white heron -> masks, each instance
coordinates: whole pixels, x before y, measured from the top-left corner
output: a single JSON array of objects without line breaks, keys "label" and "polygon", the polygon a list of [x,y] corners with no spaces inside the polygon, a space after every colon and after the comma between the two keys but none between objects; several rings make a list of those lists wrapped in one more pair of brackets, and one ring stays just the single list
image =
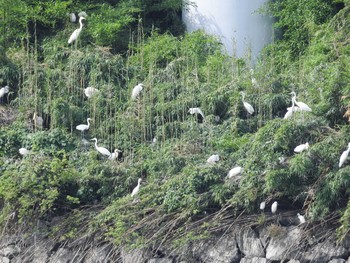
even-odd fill
[{"label": "white heron", "polygon": [[243,172],[243,168],[241,166],[237,166],[233,168],[228,172],[227,177],[228,179],[229,177],[229,179],[239,175]]},{"label": "white heron", "polygon": [[87,123],[89,124],[81,124],[76,126],[76,129],[82,132],[83,135],[85,131],[89,130],[91,118],[87,118]]},{"label": "white heron", "polygon": [[82,11],[78,13],[78,16],[81,17],[85,17],[86,18],[88,16],[86,12],[84,11]]},{"label": "white heron", "polygon": [[71,13],[69,14],[70,18],[70,21],[73,23],[77,22],[76,21],[76,17],[75,13]]},{"label": "white heron", "polygon": [[71,35],[68,41],[68,44],[70,44],[75,41],[76,41],[78,37],[82,30],[83,25],[82,20],[83,20],[86,18],[82,16],[79,18],[79,22],[80,26],[78,29],[74,30],[74,31]]},{"label": "white heron", "polygon": [[292,99],[292,106],[287,108],[287,111],[285,115],[284,114],[284,119],[288,119],[288,118],[292,117],[293,113],[298,111],[302,111],[301,110],[298,105],[297,107],[295,104],[295,100]]},{"label": "white heron", "polygon": [[99,90],[93,87],[88,87],[84,89],[84,93],[86,96],[86,97],[90,98],[97,94],[99,91]]},{"label": "white heron", "polygon": [[304,216],[299,214],[298,212],[297,215],[300,223],[301,224],[305,223],[306,221]]},{"label": "white heron", "polygon": [[207,160],[207,163],[214,164],[219,161],[219,155],[217,154],[213,154],[215,155],[211,155]]},{"label": "white heron", "polygon": [[276,200],[271,206],[271,211],[274,215],[277,211],[278,202]]},{"label": "white heron", "polygon": [[246,109],[249,114],[253,114],[254,113],[254,109],[253,106],[244,100],[245,96],[245,94],[242,90],[240,93],[242,96],[242,100],[244,108]]},{"label": "white heron", "polygon": [[36,115],[36,112],[34,112],[33,117],[34,124],[35,128],[37,128],[42,129],[43,127],[43,118],[40,116]]},{"label": "white heron", "polygon": [[142,180],[140,177],[138,180],[138,184],[137,185],[133,190],[131,194],[131,197],[135,196],[139,191],[140,189],[140,185]]},{"label": "white heron", "polygon": [[196,114],[200,114],[202,117],[204,121],[205,117],[203,113],[200,108],[196,107],[194,108],[190,108],[188,111],[191,115]]},{"label": "white heron", "polygon": [[29,152],[26,148],[20,148],[19,151],[19,153],[23,156],[27,155]]},{"label": "white heron", "polygon": [[303,152],[303,151],[308,149],[309,147],[309,143],[307,142],[304,144],[299,145],[294,148],[294,152],[299,153]]},{"label": "white heron", "polygon": [[307,111],[311,112],[312,110],[308,105],[302,102],[298,101],[296,101],[296,94],[293,90],[290,94],[292,95],[292,103],[294,100],[295,105],[297,105],[300,109],[302,111]]},{"label": "white heron", "polygon": [[106,155],[106,156],[110,157],[111,154],[109,150],[103,147],[101,147],[97,146],[97,138],[92,138],[94,139],[90,139],[95,141],[95,146],[96,150],[102,154],[102,155]]},{"label": "white heron", "polygon": [[118,159],[122,152],[121,150],[117,149],[115,149],[113,153],[112,153],[108,159],[113,160],[111,161]]},{"label": "white heron", "polygon": [[140,83],[133,88],[131,98],[134,100],[139,96],[142,90],[144,85],[141,83]]},{"label": "white heron", "polygon": [[339,168],[343,165],[347,158],[350,151],[350,143],[348,143],[348,147],[347,150],[346,150],[341,154],[339,162]]},{"label": "white heron", "polygon": [[9,86],[5,85],[7,86],[1,88],[0,91],[0,98],[2,98],[5,94],[9,92]]},{"label": "white heron", "polygon": [[264,210],[266,205],[265,201],[264,201],[260,203],[260,208],[259,206],[260,210]]}]

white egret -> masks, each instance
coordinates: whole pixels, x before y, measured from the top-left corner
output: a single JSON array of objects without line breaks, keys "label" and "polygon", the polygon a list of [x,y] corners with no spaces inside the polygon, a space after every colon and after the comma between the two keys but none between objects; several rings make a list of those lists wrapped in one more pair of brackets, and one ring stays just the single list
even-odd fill
[{"label": "white egret", "polygon": [[113,160],[111,161],[118,159],[119,159],[120,155],[121,155],[122,151],[118,149],[115,149],[113,153],[112,153],[108,159]]},{"label": "white egret", "polygon": [[76,22],[76,17],[75,13],[70,13],[69,17],[70,15],[70,20],[73,24],[74,23]]},{"label": "white egret", "polygon": [[309,147],[309,143],[307,142],[304,144],[298,145],[298,146],[294,148],[294,152],[299,153],[303,152],[303,151],[308,149]]},{"label": "white egret", "polygon": [[78,29],[74,30],[74,31],[71,35],[68,41],[68,44],[70,44],[75,41],[76,41],[78,37],[82,30],[83,24],[82,25],[82,20],[83,20],[86,18],[82,16],[79,18],[79,22],[80,26]]},{"label": "white egret", "polygon": [[84,89],[84,93],[86,96],[86,97],[90,98],[97,94],[99,91],[99,90],[93,87],[88,87]]},{"label": "white egret", "polygon": [[34,112],[33,117],[34,124],[35,128],[37,128],[42,129],[43,127],[43,118],[39,116],[36,115],[36,112]]},{"label": "white egret", "polygon": [[188,111],[191,115],[196,114],[200,114],[202,117],[204,121],[205,117],[203,113],[200,108],[196,107],[197,108],[190,108]]},{"label": "white egret", "polygon": [[29,152],[26,148],[20,148],[19,151],[19,153],[23,156],[27,155]]},{"label": "white egret", "polygon": [[131,197],[135,196],[139,191],[141,182],[142,180],[140,177],[138,180],[138,184],[137,185],[133,190],[131,194]]},{"label": "white egret", "polygon": [[242,96],[242,100],[244,107],[247,111],[249,114],[253,114],[254,113],[254,109],[252,105],[245,101],[244,102],[245,94],[242,90],[240,93]]},{"label": "white egret", "polygon": [[139,96],[143,88],[143,84],[141,83],[140,83],[133,88],[131,98],[134,100]]},{"label": "white egret", "polygon": [[86,12],[84,11],[82,11],[78,13],[79,18],[80,17],[82,17],[86,18],[88,16]]},{"label": "white egret", "polygon": [[76,126],[76,129],[82,132],[82,136],[83,135],[85,131],[89,130],[90,124],[90,122],[91,118],[87,118],[87,123],[89,124],[85,125],[87,124],[81,124]]},{"label": "white egret", "polygon": [[273,214],[276,213],[277,209],[278,203],[276,200],[272,205],[271,207],[271,211]]},{"label": "white egret", "polygon": [[97,146],[97,138],[92,138],[94,139],[90,139],[95,141],[95,146],[96,150],[102,154],[102,155],[106,155],[106,156],[110,157],[111,154],[110,151],[103,147],[101,147]]},{"label": "white egret", "polygon": [[243,168],[239,166],[237,166],[233,168],[228,172],[227,177],[228,179],[229,177],[229,179],[239,175],[243,172]]},{"label": "white egret", "polygon": [[260,208],[259,206],[260,210],[264,210],[266,205],[265,201],[264,201],[260,203]]},{"label": "white egret", "polygon": [[2,98],[5,94],[9,92],[9,86],[5,85],[7,86],[1,88],[0,91],[0,98]]},{"label": "white egret", "polygon": [[300,224],[302,224],[306,222],[305,217],[304,216],[299,214],[298,212],[297,214],[298,218],[300,222]]},{"label": "white egret", "polygon": [[350,151],[350,143],[348,143],[348,149],[343,152],[340,157],[339,164],[339,168],[343,165],[347,158]]},{"label": "white egret", "polygon": [[295,105],[297,105],[300,109],[302,111],[307,111],[311,112],[312,110],[308,105],[302,102],[298,101],[296,101],[296,94],[293,90],[290,94],[292,95],[292,103],[294,100]]},{"label": "white egret", "polygon": [[207,160],[207,163],[214,164],[219,161],[219,155],[217,154],[213,154],[215,155],[211,155]]},{"label": "white egret", "polygon": [[284,119],[288,119],[288,118],[292,117],[293,113],[297,111],[301,111],[301,109],[297,106],[295,106],[295,102],[292,98],[292,106],[287,108],[287,112],[284,116]]}]

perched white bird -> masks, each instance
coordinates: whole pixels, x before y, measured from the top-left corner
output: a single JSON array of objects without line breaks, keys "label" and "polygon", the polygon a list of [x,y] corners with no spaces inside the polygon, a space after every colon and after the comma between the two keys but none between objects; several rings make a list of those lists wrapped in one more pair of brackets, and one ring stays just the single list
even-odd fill
[{"label": "perched white bird", "polygon": [[300,224],[302,224],[306,222],[305,217],[304,216],[299,214],[298,212],[297,214],[298,218],[300,222]]},{"label": "perched white bird", "polygon": [[19,153],[23,156],[27,155],[29,152],[26,148],[20,148],[19,151]]},{"label": "perched white bird", "polygon": [[5,94],[9,92],[9,86],[5,85],[7,86],[1,88],[0,91],[0,98],[2,98]]},{"label": "perched white bird", "polygon": [[348,149],[343,152],[340,157],[339,164],[339,168],[343,165],[347,158],[350,151],[350,143],[348,143]]},{"label": "perched white bird", "polygon": [[143,88],[143,84],[141,83],[140,83],[133,88],[131,98],[134,100],[139,96]]},{"label": "perched white bird", "polygon": [[141,182],[142,180],[140,177],[138,180],[138,184],[137,185],[133,190],[131,194],[131,197],[135,196],[139,191]]},{"label": "perched white bird", "polygon": [[252,105],[245,101],[244,102],[245,94],[242,90],[240,93],[242,96],[242,100],[244,107],[247,111],[249,114],[253,114],[254,113],[254,109]]},{"label": "perched white bird", "polygon": [[300,109],[302,111],[307,111],[311,112],[312,110],[308,105],[304,103],[299,101],[300,102],[296,101],[296,94],[293,90],[290,94],[292,95],[292,103],[294,100],[295,105],[297,105]]},{"label": "perched white bird", "polygon": [[82,30],[83,24],[82,25],[82,20],[83,20],[86,18],[82,16],[79,18],[79,22],[80,26],[78,29],[74,30],[74,31],[71,35],[68,41],[68,44],[70,44],[75,41],[76,41],[78,37]]},{"label": "perched white bird", "polygon": [[79,18],[80,17],[82,17],[86,18],[88,16],[86,12],[84,11],[82,11],[78,13]]},{"label": "perched white bird", "polygon": [[188,111],[191,115],[196,114],[200,114],[204,120],[205,118],[205,117],[203,113],[200,108],[196,107],[197,108],[190,108]]},{"label": "perched white bird", "polygon": [[85,125],[87,124],[81,124],[76,126],[76,129],[82,132],[83,133],[85,132],[83,131],[89,130],[90,124],[90,122],[91,118],[87,118],[87,123],[89,124]]},{"label": "perched white bird", "polygon": [[75,13],[70,13],[69,17],[70,15],[70,20],[73,24],[74,23],[76,22],[76,17]]},{"label": "perched white bird", "polygon": [[278,203],[276,200],[272,205],[271,207],[271,211],[273,214],[276,213],[277,209]]},{"label": "perched white bird", "polygon": [[294,148],[294,152],[301,153],[303,151],[308,149],[309,147],[309,143],[307,142],[304,144],[298,145],[298,146]]},{"label": "perched white bird", "polygon": [[95,141],[95,146],[96,150],[102,154],[102,155],[106,155],[106,156],[110,157],[111,153],[106,148],[97,146],[97,138],[92,138],[94,139],[90,139]]},{"label": "perched white bird", "polygon": [[118,149],[115,149],[113,153],[112,153],[108,159],[112,160],[112,161],[117,159],[119,156],[121,152],[122,154],[122,151]]},{"label": "perched white bird", "polygon": [[264,201],[260,203],[260,210],[264,210],[265,209],[265,205],[266,205],[265,201]]},{"label": "perched white bird", "polygon": [[213,154],[215,155],[211,155],[207,160],[207,164],[208,163],[214,164],[219,161],[219,155],[217,154]]},{"label": "perched white bird", "polygon": [[90,98],[99,92],[99,90],[93,87],[88,87],[84,89],[84,92],[87,97]]},{"label": "perched white bird", "polygon": [[43,127],[43,118],[39,116],[36,115],[36,112],[34,112],[33,117],[34,124],[35,128],[37,128],[42,129]]},{"label": "perched white bird", "polygon": [[298,106],[295,106],[295,102],[292,98],[292,106],[287,108],[287,112],[284,116],[284,119],[288,119],[288,118],[292,117],[293,113],[298,111],[302,111],[301,110]]},{"label": "perched white bird", "polygon": [[228,172],[227,177],[228,179],[229,177],[229,179],[241,174],[243,172],[243,168],[239,166],[237,166],[233,168]]}]

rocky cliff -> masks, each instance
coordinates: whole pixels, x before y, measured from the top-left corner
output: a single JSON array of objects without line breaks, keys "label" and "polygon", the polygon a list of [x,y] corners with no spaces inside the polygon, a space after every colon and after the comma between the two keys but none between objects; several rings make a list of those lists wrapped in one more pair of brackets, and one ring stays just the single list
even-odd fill
[{"label": "rocky cliff", "polygon": [[[143,263],[173,263],[177,262],[186,263],[198,262],[215,263],[252,263],[283,262],[295,263],[314,262],[329,262],[333,263],[350,262],[350,236],[345,237],[342,241],[337,241],[335,230],[336,228],[331,219],[327,222],[309,223],[300,224],[293,211],[273,215],[259,215],[265,219],[263,223],[257,224],[236,224],[234,220],[226,227],[225,231],[215,233],[209,238],[185,244],[176,248],[171,248],[160,245],[156,248],[146,248],[130,249],[117,247],[95,234],[87,234],[78,238],[73,238],[69,241],[62,241],[58,238],[49,237],[49,229],[55,227],[54,223],[38,222],[38,231],[24,234],[3,234],[0,243],[0,263],[78,263],[99,263],[106,262]],[[246,222],[252,222],[251,218],[247,217]],[[239,221],[245,222],[244,218]]]}]

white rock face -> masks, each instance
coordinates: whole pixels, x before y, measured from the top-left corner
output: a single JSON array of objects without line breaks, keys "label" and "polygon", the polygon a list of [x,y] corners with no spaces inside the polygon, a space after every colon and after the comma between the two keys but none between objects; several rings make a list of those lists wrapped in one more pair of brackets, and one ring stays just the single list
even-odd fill
[{"label": "white rock face", "polygon": [[254,257],[264,257],[265,255],[264,249],[260,240],[255,232],[249,227],[246,227],[242,229],[237,229],[236,238],[238,246],[241,252],[247,257],[253,258]]}]

